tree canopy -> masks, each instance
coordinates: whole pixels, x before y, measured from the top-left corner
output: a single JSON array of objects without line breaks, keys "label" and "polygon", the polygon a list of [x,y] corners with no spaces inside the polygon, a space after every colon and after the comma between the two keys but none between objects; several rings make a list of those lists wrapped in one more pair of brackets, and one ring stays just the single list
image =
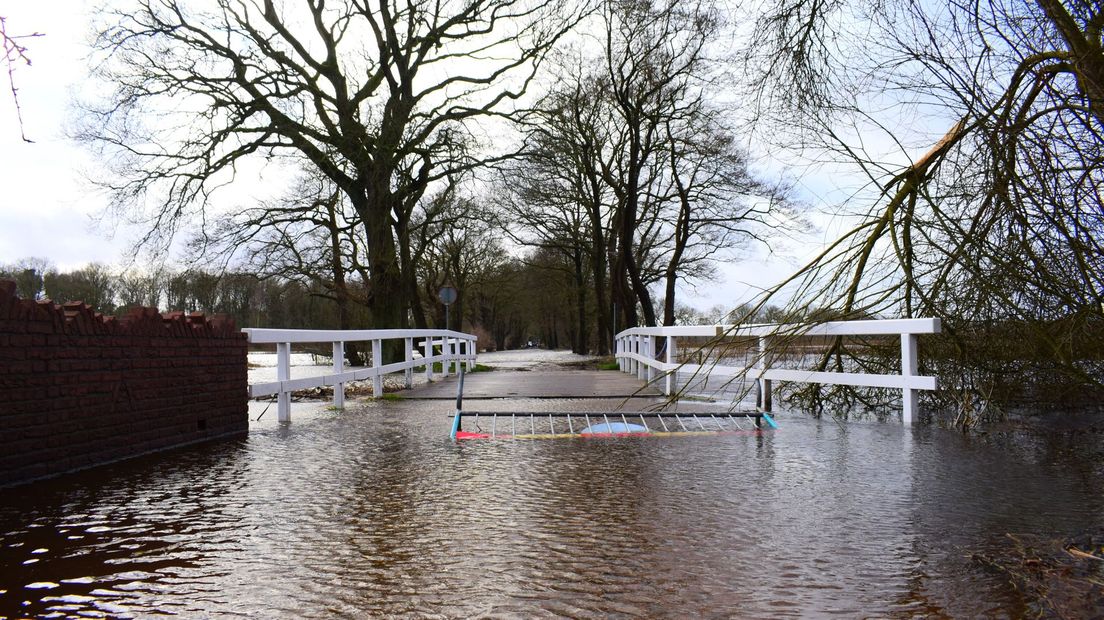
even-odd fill
[{"label": "tree canopy", "polygon": [[414,207],[432,183],[477,165],[483,156],[467,123],[473,119],[509,113],[509,104],[524,94],[548,49],[580,18],[580,5],[556,0],[483,0],[428,3],[387,0],[280,2],[273,0],[212,0],[200,3],[171,0],[137,0],[126,4],[113,3],[100,14],[98,75],[115,88],[106,99],[88,102],[80,137],[99,148],[115,174],[102,180],[112,190],[118,211],[148,224],[146,241],[170,240],[180,226],[205,215],[213,193],[234,179],[239,167],[251,160],[305,159],[345,195],[365,232],[370,279],[369,306],[377,327],[398,327],[407,324],[415,267],[402,262],[400,248]]}]

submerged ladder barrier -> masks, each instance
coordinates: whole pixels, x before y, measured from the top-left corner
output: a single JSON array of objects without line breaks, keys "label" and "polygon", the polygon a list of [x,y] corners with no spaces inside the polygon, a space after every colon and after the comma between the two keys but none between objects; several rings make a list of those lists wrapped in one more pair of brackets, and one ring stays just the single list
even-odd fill
[{"label": "submerged ladder barrier", "polygon": [[499,412],[457,411],[454,415],[452,438],[457,439],[542,439],[620,437],[650,437],[758,433],[765,419],[772,429],[776,427],[769,414],[762,412],[715,413],[657,412]]},{"label": "submerged ladder barrier", "polygon": [[[679,373],[691,373],[699,380],[710,376],[757,381],[759,411],[772,411],[772,380],[782,381],[902,389],[902,421],[911,425],[918,405],[918,390],[934,390],[937,386],[937,377],[918,375],[918,335],[941,333],[941,324],[938,318],[903,319],[841,321],[816,324],[725,325],[630,328],[616,335],[615,354],[621,371],[632,374],[647,382],[660,384],[664,395],[673,395],[679,392]],[[786,345],[803,338],[838,336],[899,336],[901,344],[900,374],[878,374],[855,372],[828,372],[782,367],[777,363]],[[748,338],[756,341],[751,352],[752,364],[743,366],[726,365],[721,358],[712,363],[678,362],[678,340],[684,338],[709,339],[707,346],[720,345],[725,339]]]},{"label": "submerged ladder barrier", "polygon": [[[767,412],[728,412],[716,413],[694,412],[484,412],[463,410],[464,369],[460,368],[456,402],[451,433],[451,439],[535,439],[619,437],[646,437],[754,433],[760,432],[764,419],[772,429],[778,427]],[[466,430],[463,421],[466,417],[470,422]],[[489,424],[489,429],[483,429],[483,424]]]},{"label": "submerged ladder barrier", "polygon": [[[405,388],[412,387],[414,368],[424,367],[427,379],[433,379],[435,364],[440,363],[444,376],[460,371],[465,364],[470,370],[476,356],[474,335],[449,330],[433,329],[355,330],[316,330],[243,328],[251,344],[276,344],[277,356],[277,381],[248,385],[250,399],[277,393],[278,422],[290,423],[290,396],[293,391],[329,385],[334,387],[333,406],[338,409],[344,407],[344,390],[347,382],[371,379],[373,383],[373,396],[377,398],[383,394],[383,376],[403,371]],[[332,345],[333,372],[328,374],[292,379],[290,357],[293,344],[317,344]],[[371,365],[366,367],[345,367],[345,346],[346,342],[369,342],[371,349]],[[404,360],[383,365],[383,342],[388,340],[403,340]],[[415,358],[415,343],[420,340],[421,358]]]}]

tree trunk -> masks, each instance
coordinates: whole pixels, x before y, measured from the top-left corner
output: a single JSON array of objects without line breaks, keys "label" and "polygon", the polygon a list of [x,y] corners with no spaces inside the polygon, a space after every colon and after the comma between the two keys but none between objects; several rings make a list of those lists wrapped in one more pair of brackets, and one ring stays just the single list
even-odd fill
[{"label": "tree trunk", "polygon": [[[369,186],[363,197],[354,198],[354,207],[361,216],[368,241],[367,253],[370,272],[369,308],[372,320],[372,327],[376,329],[399,329],[407,327],[406,316],[407,305],[391,222],[391,209],[379,204],[388,202],[388,192],[385,177],[383,191],[373,191],[374,187]],[[384,364],[402,360],[404,343],[399,340],[387,340],[384,347]],[[372,201],[378,202],[372,207],[368,207]]]},{"label": "tree trunk", "polygon": [[672,152],[671,170],[680,199],[680,207],[673,237],[674,247],[665,274],[664,326],[671,326],[675,324],[675,311],[677,271],[690,239],[690,220],[692,209],[692,205],[686,188],[679,177],[675,158]]},{"label": "tree trunk", "polygon": [[641,143],[641,127],[636,115],[627,111],[626,118],[630,126],[630,140],[627,166],[628,176],[622,202],[622,211],[620,221],[620,256],[629,279],[629,283],[644,316],[645,325],[651,327],[656,325],[654,309],[650,295],[641,277],[634,250],[635,233],[639,205],[640,183],[640,176],[645,157]]},{"label": "tree trunk", "polygon": [[1037,3],[1065,40],[1072,57],[1069,61],[1081,91],[1087,100],[1089,110],[1099,123],[1104,127],[1104,51],[1099,30],[1094,38],[1084,31],[1059,0],[1037,0]]},{"label": "tree trunk", "polygon": [[624,262],[619,247],[620,233],[611,236],[608,247],[610,270],[610,284],[612,301],[617,307],[617,313],[622,318],[616,328],[621,330],[638,326],[638,317],[636,311],[636,302],[630,293],[625,271]]},{"label": "tree trunk", "polygon": [[400,270],[410,316],[413,321],[414,327],[418,329],[426,329],[428,325],[426,314],[421,302],[417,279],[417,267],[411,251],[409,226],[408,221],[405,217],[401,220],[396,222],[395,227],[400,255]]},{"label": "tree trunk", "polygon": [[587,290],[583,256],[581,248],[576,248],[573,257],[576,305],[576,328],[572,344],[573,352],[584,355],[588,353],[587,338],[588,331],[587,324]]},{"label": "tree trunk", "polygon": [[589,206],[588,213],[590,219],[592,248],[590,252],[591,264],[593,275],[595,296],[597,308],[597,354],[601,356],[609,355],[612,338],[611,327],[611,311],[609,295],[607,288],[607,266],[605,240],[600,210],[602,205],[594,203]]},{"label": "tree trunk", "polygon": [[[344,330],[352,329],[349,306],[350,302],[350,296],[346,280],[346,271],[341,259],[340,237],[336,213],[337,200],[336,195],[333,200],[326,202],[328,225],[330,236],[331,266],[335,302],[338,308],[339,329]],[[349,342],[344,345],[345,354],[350,366],[362,366],[366,363],[358,349],[357,343]]]},{"label": "tree trunk", "polygon": [[452,305],[450,318],[452,325],[447,328],[457,331],[462,331],[465,307],[462,288],[458,288],[459,294],[456,302]]}]

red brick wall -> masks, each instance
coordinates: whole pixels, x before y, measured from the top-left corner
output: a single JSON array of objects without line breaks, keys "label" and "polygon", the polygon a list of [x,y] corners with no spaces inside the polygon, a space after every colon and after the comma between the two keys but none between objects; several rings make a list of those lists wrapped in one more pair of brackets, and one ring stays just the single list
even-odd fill
[{"label": "red brick wall", "polygon": [[56,304],[16,298],[14,282],[0,280],[0,486],[65,472],[203,440],[248,432],[246,339],[227,317],[177,313],[161,314],[154,308],[134,308],[123,318],[104,317],[82,303]]}]

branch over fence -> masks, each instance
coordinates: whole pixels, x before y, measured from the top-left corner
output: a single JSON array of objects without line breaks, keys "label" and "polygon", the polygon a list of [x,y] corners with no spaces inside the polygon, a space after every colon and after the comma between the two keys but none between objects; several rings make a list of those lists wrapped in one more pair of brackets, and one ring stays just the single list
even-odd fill
[{"label": "branch over fence", "polygon": [[[912,424],[918,404],[918,390],[935,390],[937,383],[936,377],[917,375],[918,335],[941,333],[941,324],[938,318],[905,319],[844,321],[815,324],[726,325],[698,326],[646,327],[624,330],[617,335],[615,355],[622,371],[633,374],[650,383],[663,379],[663,393],[672,395],[678,392],[678,372],[690,373],[702,377],[715,376],[756,380],[760,389],[759,409],[771,411],[771,381],[784,381],[902,389],[903,423]],[[899,335],[901,340],[901,374],[882,374],[843,372],[829,372],[775,367],[771,364],[778,358],[773,347],[780,342],[792,343],[795,339],[816,337],[871,336]],[[678,363],[678,338],[709,338],[714,345],[731,338],[757,338],[753,364],[748,366]],[[657,347],[660,338],[665,339],[662,348]]]}]

